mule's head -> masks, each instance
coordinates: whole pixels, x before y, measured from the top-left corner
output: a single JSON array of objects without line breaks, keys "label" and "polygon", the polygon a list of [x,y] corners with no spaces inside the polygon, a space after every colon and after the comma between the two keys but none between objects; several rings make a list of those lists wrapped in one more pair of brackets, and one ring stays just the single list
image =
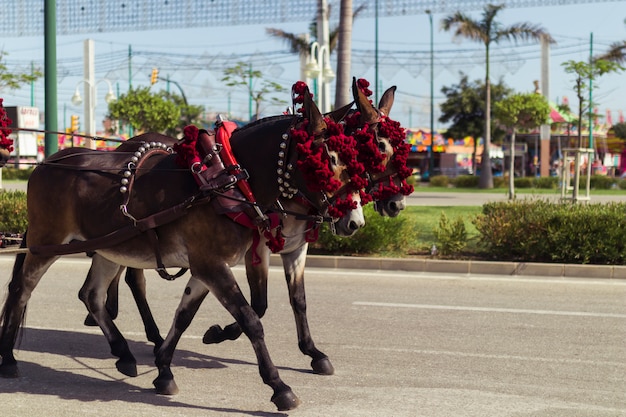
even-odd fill
[{"label": "mule's head", "polygon": [[367,192],[374,201],[376,211],[383,216],[396,217],[405,207],[405,196],[413,192],[413,187],[406,183],[406,179],[412,172],[406,165],[409,149],[409,145],[404,141],[405,133],[398,122],[392,120],[388,116],[394,101],[396,86],[390,88],[383,94],[377,109],[372,105],[366,95],[368,83],[364,80],[353,79],[353,94],[357,108],[357,112],[346,120],[349,129],[353,131],[359,145],[359,157],[365,165],[369,178]]},{"label": "mule's head", "polygon": [[295,127],[292,131],[292,137],[296,142],[298,156],[296,178],[297,187],[321,215],[332,217],[337,235],[349,236],[365,225],[360,198],[361,189],[365,187],[366,181],[360,177],[363,173],[362,165],[357,159],[356,143],[353,138],[343,133],[343,127],[330,118],[325,118],[314,103],[308,88],[304,87],[300,93],[304,118],[301,125]]},{"label": "mule's head", "polygon": [[13,131],[8,127],[12,124],[12,120],[8,116],[3,106],[3,100],[4,99],[0,98],[0,167],[3,167],[7,162],[13,149],[13,140],[9,136]]}]

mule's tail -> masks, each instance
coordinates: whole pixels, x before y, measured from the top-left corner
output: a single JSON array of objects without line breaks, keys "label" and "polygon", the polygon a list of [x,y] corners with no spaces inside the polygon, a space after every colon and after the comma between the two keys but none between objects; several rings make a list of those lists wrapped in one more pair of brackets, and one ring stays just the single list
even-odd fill
[{"label": "mule's tail", "polygon": [[[19,300],[15,300],[16,292],[20,285],[21,273],[26,255],[27,254],[22,252],[17,254],[13,268],[11,281],[9,281],[7,295],[5,298],[4,303],[0,317],[0,322],[2,325],[0,333],[0,343],[4,344],[8,341],[5,340],[6,334],[10,326],[10,312],[12,305]],[[22,311],[17,313],[21,315],[19,331],[15,332],[11,341],[13,347],[21,336],[21,330],[26,318],[26,306]],[[20,248],[26,248],[26,232],[24,234]]]}]

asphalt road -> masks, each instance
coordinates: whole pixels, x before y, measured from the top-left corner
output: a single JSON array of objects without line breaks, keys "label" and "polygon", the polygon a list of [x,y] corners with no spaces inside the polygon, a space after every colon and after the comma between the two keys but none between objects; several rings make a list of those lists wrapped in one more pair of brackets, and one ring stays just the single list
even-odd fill
[{"label": "asphalt road", "polygon": [[[534,278],[328,269],[307,269],[307,295],[311,328],[318,347],[329,355],[337,372],[332,377],[311,374],[307,359],[299,353],[282,270],[271,268],[269,311],[263,320],[268,347],[281,375],[303,402],[293,413],[278,413],[270,401],[271,390],[261,382],[252,348],[246,339],[206,347],[200,339],[208,325],[230,323],[227,312],[210,296],[181,341],[173,363],[173,371],[181,392],[173,397],[157,396],[151,383],[155,375],[151,346],[145,342],[142,325],[127,288],[121,289],[121,311],[117,322],[139,361],[139,376],[131,379],[118,373],[100,330],[82,326],[86,310],[76,296],[89,266],[88,259],[75,255],[61,259],[47,272],[31,300],[19,356],[22,376],[17,379],[0,379],[0,403],[5,416],[293,416],[389,416],[590,417],[626,416],[626,280],[607,280]],[[166,333],[187,278],[168,283],[149,271],[148,294],[162,332]],[[1,283],[8,280],[13,260],[11,256],[0,256]],[[235,267],[236,276],[243,282],[243,268]]]}]

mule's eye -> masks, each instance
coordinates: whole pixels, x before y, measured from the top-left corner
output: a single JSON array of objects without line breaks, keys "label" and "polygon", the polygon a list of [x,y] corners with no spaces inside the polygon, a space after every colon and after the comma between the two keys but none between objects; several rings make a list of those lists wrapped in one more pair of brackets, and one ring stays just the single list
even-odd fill
[{"label": "mule's eye", "polygon": [[385,142],[381,141],[379,141],[378,144],[378,148],[381,153],[385,153],[386,151],[386,146]]},{"label": "mule's eye", "polygon": [[330,161],[332,165],[337,165],[338,161],[336,156],[331,154],[330,157]]}]

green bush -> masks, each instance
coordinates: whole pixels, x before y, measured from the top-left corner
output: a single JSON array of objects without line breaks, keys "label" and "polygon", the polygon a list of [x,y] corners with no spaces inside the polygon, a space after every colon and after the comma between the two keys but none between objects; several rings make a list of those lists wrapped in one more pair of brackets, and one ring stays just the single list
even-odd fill
[{"label": "green bush", "polygon": [[626,189],[626,179],[621,179],[617,181],[617,185],[619,189],[624,190]]},{"label": "green bush", "polygon": [[330,229],[326,223],[321,227],[318,240],[310,244],[311,253],[326,254],[383,254],[400,251],[405,253],[412,248],[417,247],[417,234],[415,224],[416,220],[404,215],[393,218],[380,216],[373,208],[371,203],[364,207],[366,226],[349,238],[337,236],[331,233]]},{"label": "green bush", "polygon": [[494,188],[508,188],[508,176],[502,176],[498,177],[493,177],[493,180]]},{"label": "green bush", "polygon": [[463,175],[455,178],[454,177],[453,184],[458,188],[477,188],[478,186],[479,178],[478,176],[470,175]]},{"label": "green bush", "polygon": [[588,204],[553,203],[542,200],[518,200],[512,202],[484,204],[482,214],[474,218],[474,225],[480,234],[479,243],[491,258],[501,260],[515,260],[531,262],[552,262],[586,264],[623,264],[626,259],[626,242],[623,237],[626,230],[626,203]]},{"label": "green bush", "polygon": [[12,167],[6,166],[2,168],[2,178],[6,180],[28,180],[34,168],[35,167],[31,167],[26,169],[19,169]]},{"label": "green bush", "polygon": [[520,188],[525,189],[534,187],[533,186],[534,178],[532,177],[520,177],[514,179],[514,184],[515,188]]},{"label": "green bush", "polygon": [[438,227],[433,230],[434,235],[436,239],[436,246],[439,254],[446,256],[457,254],[467,246],[467,233],[463,219],[458,216],[452,223],[442,211]]},{"label": "green bush", "polygon": [[559,177],[538,177],[534,179],[534,187],[540,189],[557,189],[559,181]]},{"label": "green bush", "polygon": [[434,187],[442,187],[446,188],[449,186],[450,180],[448,176],[444,175],[437,175],[430,178],[430,185]]},{"label": "green bush", "polygon": [[27,214],[26,193],[22,191],[0,191],[0,233],[25,233],[27,226]]}]

